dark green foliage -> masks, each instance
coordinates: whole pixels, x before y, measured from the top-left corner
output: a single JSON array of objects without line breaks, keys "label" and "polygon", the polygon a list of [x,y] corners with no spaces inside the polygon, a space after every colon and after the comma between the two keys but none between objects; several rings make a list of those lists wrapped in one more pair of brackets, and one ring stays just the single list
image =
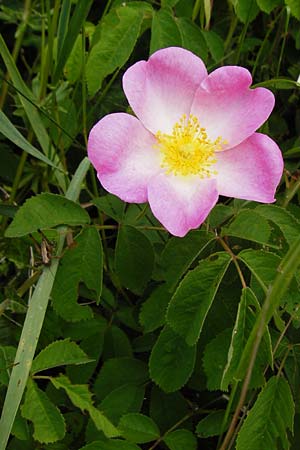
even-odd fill
[{"label": "dark green foliage", "polygon": [[[0,433],[0,450],[272,450],[299,449],[300,377],[299,329],[300,325],[300,240],[299,174],[300,168],[300,61],[300,0],[127,0],[99,1],[70,0],[0,1],[0,152],[0,283]],[[104,190],[85,156],[89,130],[103,115],[115,112],[132,113],[122,89],[122,76],[129,66],[168,46],[182,46],[202,58],[209,72],[224,65],[241,65],[251,72],[254,86],[273,90],[277,103],[268,121],[258,130],[276,140],[285,158],[285,170],[273,205],[221,197],[202,226],[181,238],[170,236],[153,216],[147,204],[128,204]]]}]

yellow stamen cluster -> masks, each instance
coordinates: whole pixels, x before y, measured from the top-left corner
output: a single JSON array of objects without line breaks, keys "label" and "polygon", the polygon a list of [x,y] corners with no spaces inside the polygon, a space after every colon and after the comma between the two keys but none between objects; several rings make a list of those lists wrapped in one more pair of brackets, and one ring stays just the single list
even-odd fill
[{"label": "yellow stamen cluster", "polygon": [[211,141],[207,136],[206,129],[201,127],[197,117],[190,115],[188,119],[185,113],[174,126],[171,134],[165,134],[158,131],[156,135],[157,142],[156,147],[162,152],[162,161],[161,166],[166,169],[166,173],[172,173],[176,175],[197,175],[201,178],[208,178],[217,173],[211,170],[211,166],[217,162],[215,152],[222,149],[222,145],[226,143],[219,136],[215,141]]}]

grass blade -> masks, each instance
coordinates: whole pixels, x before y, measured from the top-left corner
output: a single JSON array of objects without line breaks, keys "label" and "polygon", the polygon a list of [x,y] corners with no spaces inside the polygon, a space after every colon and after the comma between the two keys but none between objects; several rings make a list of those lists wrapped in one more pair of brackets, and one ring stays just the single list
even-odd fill
[{"label": "grass blade", "polygon": [[53,162],[44,155],[37,149],[26,140],[23,136],[16,128],[4,113],[0,110],[0,131],[3,135],[20,148],[21,148],[26,152],[47,164],[55,168],[57,168]]},{"label": "grass blade", "polygon": [[69,56],[75,43],[76,39],[79,34],[82,27],[87,16],[93,1],[91,0],[87,0],[85,1],[79,1],[76,5],[75,10],[71,19],[68,31],[65,37],[61,48],[58,48],[58,58],[53,77],[53,84],[57,83],[61,75],[62,71]]},{"label": "grass blade", "polygon": [[[32,103],[37,102],[32,93],[23,80],[11,55],[1,34],[0,35],[0,52],[13,84],[17,88],[18,96],[37,139],[45,155],[49,156],[53,161],[54,165],[62,168],[59,158],[52,146],[47,131],[36,107]],[[56,170],[55,175],[61,189],[65,192],[66,190],[66,179],[64,174],[60,171]],[[29,102],[26,97],[30,100]]]}]

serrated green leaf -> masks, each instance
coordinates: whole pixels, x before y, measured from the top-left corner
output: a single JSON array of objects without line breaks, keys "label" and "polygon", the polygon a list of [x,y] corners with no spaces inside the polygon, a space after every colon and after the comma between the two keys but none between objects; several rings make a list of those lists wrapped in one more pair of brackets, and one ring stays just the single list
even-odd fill
[{"label": "serrated green leaf", "polygon": [[238,254],[238,258],[242,260],[251,271],[260,284],[266,293],[268,287],[273,281],[277,271],[279,265],[281,260],[279,256],[273,253],[262,250],[256,250],[250,249],[248,250],[243,250]]},{"label": "serrated green leaf", "polygon": [[159,263],[162,268],[165,280],[171,292],[175,288],[177,284],[198,256],[207,249],[211,242],[215,241],[215,235],[212,233],[200,230],[201,231],[192,231],[186,236],[182,238],[178,238],[174,237],[169,239],[162,253]]},{"label": "serrated green leaf", "polygon": [[256,210],[260,215],[273,222],[279,227],[285,238],[290,247],[295,241],[298,237],[300,233],[300,222],[290,213],[286,209],[273,205],[260,205],[254,209]]},{"label": "serrated green leaf", "polygon": [[126,203],[121,200],[117,197],[111,194],[106,195],[92,200],[94,201],[93,202],[99,210],[107,215],[107,216],[112,218],[118,222],[122,220],[124,214]]},{"label": "serrated green leaf", "polygon": [[192,345],[196,343],[200,334],[207,314],[211,306],[223,277],[230,263],[230,258],[228,254],[223,252],[215,255],[215,258],[200,261],[198,267],[188,273],[178,287],[169,305],[167,313],[167,321],[173,329],[185,339],[188,345]]},{"label": "serrated green leaf", "polygon": [[265,218],[254,210],[241,210],[235,218],[228,227],[223,229],[223,234],[225,235],[237,237],[244,239],[249,240],[263,244],[268,244],[270,239],[271,231],[270,226]]},{"label": "serrated green leaf", "polygon": [[119,433],[115,426],[107,419],[101,411],[94,407],[92,400],[92,395],[89,390],[88,385],[78,384],[72,384],[66,376],[62,375],[55,378],[51,378],[52,383],[56,389],[64,389],[66,393],[74,405],[84,411],[84,410],[88,411],[92,419],[98,430],[101,430],[108,437],[114,437],[119,436]]},{"label": "serrated green leaf", "polygon": [[212,228],[215,228],[219,226],[224,222],[234,215],[234,208],[231,206],[226,205],[222,204],[217,204],[212,210],[209,215],[208,217],[209,223]]},{"label": "serrated green leaf", "polygon": [[261,10],[268,14],[272,11],[275,7],[283,4],[283,0],[256,0],[257,4]]},{"label": "serrated green leaf", "polygon": [[18,411],[12,428],[11,433],[14,436],[19,440],[24,441],[29,441],[30,439],[30,428],[28,423],[26,419],[22,417],[20,411]]},{"label": "serrated green leaf", "polygon": [[[250,270],[259,283],[263,290],[265,295],[270,285],[272,285],[274,280],[280,269],[281,259],[278,255],[261,250],[254,250],[244,250],[238,254],[238,258],[242,260]],[[290,287],[284,295],[282,299],[282,304],[287,303],[291,308],[300,301],[300,295],[298,285],[295,279],[292,279]]]},{"label": "serrated green leaf", "polygon": [[104,361],[105,360],[116,357],[133,357],[131,345],[130,341],[127,336],[125,332],[118,327],[114,325],[107,328],[104,338],[103,357]]},{"label": "serrated green leaf", "polygon": [[40,352],[35,358],[32,365],[31,369],[31,373],[34,374],[43,370],[63,365],[78,364],[85,364],[92,361],[78,345],[74,342],[71,342],[67,339],[62,340],[53,342]]},{"label": "serrated green leaf", "polygon": [[137,359],[125,357],[120,358],[114,358],[109,360],[104,363],[95,382],[94,388],[96,396],[100,399],[102,399],[115,389],[125,384],[130,383],[137,385],[143,385],[149,378],[147,367],[145,363]]},{"label": "serrated green leaf", "polygon": [[233,4],[236,14],[240,21],[244,23],[244,24],[249,23],[253,20],[254,20],[257,15],[259,11],[259,9],[257,5],[256,0],[231,0],[232,5]]},{"label": "serrated green leaf", "polygon": [[68,81],[72,84],[76,82],[79,78],[81,73],[82,67],[82,51],[83,53],[82,44],[82,36],[83,35],[79,34],[76,39],[74,46],[64,68],[64,73]]},{"label": "serrated green leaf", "polygon": [[127,442],[123,440],[115,439],[107,441],[95,441],[81,448],[80,450],[140,450],[140,447],[133,443]]},{"label": "serrated green leaf", "polygon": [[99,90],[105,77],[124,65],[130,56],[137,41],[140,31],[144,15],[143,10],[136,8],[131,8],[130,3],[124,6],[114,9],[104,18],[101,24],[101,35],[100,39],[92,48],[86,66],[86,76],[89,93],[93,95]]},{"label": "serrated green leaf", "polygon": [[64,375],[61,375],[55,378],[52,376],[51,381],[55,388],[58,389],[63,388],[67,394],[74,405],[79,408],[83,411],[88,410],[92,404],[92,395],[89,390],[88,385],[78,384],[72,384],[70,380]]},{"label": "serrated green leaf", "polygon": [[289,448],[287,433],[287,429],[293,432],[294,404],[288,383],[283,377],[277,376],[270,379],[265,386],[259,395],[254,405],[248,414],[246,419],[242,426],[238,435],[236,450],[248,450],[273,449],[278,448],[278,439],[282,448],[287,449]]},{"label": "serrated green leaf", "polygon": [[103,266],[102,245],[98,231],[95,228],[91,227],[83,230],[75,240],[75,245],[66,251],[61,261],[55,280],[52,292],[52,296],[53,306],[56,312],[67,321],[77,321],[89,319],[93,316],[91,308],[87,305],[81,306],[77,303],[79,283],[83,282],[89,290],[94,291],[96,303],[99,303],[102,286],[102,274]]},{"label": "serrated green leaf", "polygon": [[202,33],[201,29],[190,19],[185,17],[180,17],[175,19],[181,38],[182,43],[182,47],[186,49],[191,51],[205,61],[207,60],[208,52],[207,45]]},{"label": "serrated green leaf", "polygon": [[159,286],[151,293],[149,298],[143,303],[140,314],[139,320],[144,329],[144,332],[147,333],[151,332],[164,325],[165,321],[166,310],[172,294],[169,293],[169,288],[167,284],[164,284]]},{"label": "serrated green leaf", "polygon": [[130,412],[139,412],[144,399],[144,395],[145,391],[144,387],[133,384],[128,383],[121,386],[115,389],[108,394],[101,402],[99,407],[108,418],[110,420],[115,424],[117,424],[121,417],[123,415]]},{"label": "serrated green leaf", "polygon": [[173,392],[181,388],[188,380],[194,368],[196,353],[196,346],[191,346],[187,345],[184,339],[173,331],[170,327],[165,327],[162,331],[157,341],[152,350],[149,363],[150,375],[153,380],[159,386],[166,392]]},{"label": "serrated green leaf", "polygon": [[[227,363],[224,369],[220,386],[222,390],[227,390],[229,385],[236,379],[235,374],[237,369],[246,344],[260,309],[260,305],[253,292],[249,288],[243,289],[243,290],[240,302],[228,352]],[[272,348],[269,334],[267,330],[262,341],[260,349],[254,365],[251,380],[251,387],[256,387],[262,385],[264,378],[262,372],[263,368],[269,363],[272,367]]]},{"label": "serrated green leaf", "polygon": [[22,416],[27,419],[33,422],[34,428],[34,433],[33,435],[34,439],[42,443],[50,443],[64,438],[65,433],[65,423],[62,415],[56,406],[52,403],[44,392],[37,387],[37,386],[33,381],[29,380],[25,396],[25,401],[21,409]]},{"label": "serrated green leaf", "polygon": [[224,54],[224,42],[222,38],[215,32],[212,30],[202,30],[202,34],[206,42],[209,51],[212,57],[215,62],[219,62],[223,58]]},{"label": "serrated green leaf", "polygon": [[67,225],[74,226],[87,224],[90,220],[87,212],[76,203],[62,196],[48,193],[42,193],[27,200],[17,212],[12,222],[7,229],[5,235],[7,237],[20,237],[41,230],[49,229],[61,225]]},{"label": "serrated green leaf", "polygon": [[285,359],[284,370],[291,388],[292,393],[295,403],[295,410],[299,415],[300,409],[300,392],[299,388],[300,382],[300,349],[298,345],[293,345],[291,350],[291,342],[286,341],[283,347],[283,351],[287,354],[286,352],[289,351],[289,356]]},{"label": "serrated green leaf", "polygon": [[150,51],[150,55],[159,49],[168,47],[173,46],[177,46],[182,47],[182,42],[181,35],[176,22],[175,18],[167,9],[161,9],[157,11],[153,16],[151,32]]},{"label": "serrated green leaf", "polygon": [[206,384],[208,390],[219,390],[221,386],[222,375],[226,364],[227,359],[227,355],[230,343],[231,335],[232,330],[227,328],[220,333],[207,344],[205,348],[203,359],[203,365],[207,380]]},{"label": "serrated green leaf", "polygon": [[106,437],[115,437],[120,435],[120,433],[117,428],[113,425],[111,421],[108,420],[102,412],[93,406],[90,406],[88,410],[89,414],[95,425],[97,429],[103,432]]},{"label": "serrated green leaf", "polygon": [[300,21],[300,4],[298,0],[285,0],[286,5],[290,8],[292,14]]},{"label": "serrated green leaf", "polygon": [[137,443],[145,443],[150,442],[156,439],[161,435],[159,429],[153,420],[149,417],[142,414],[136,413],[129,413],[122,416],[118,426],[121,431],[123,437],[132,442]]},{"label": "serrated green leaf", "polygon": [[[224,419],[225,415],[225,411],[214,411],[208,415],[203,419],[199,421],[196,427],[196,432],[200,438],[204,438],[208,437],[217,436],[221,433]],[[226,430],[229,424],[230,418],[229,416],[225,429]]]},{"label": "serrated green leaf", "polygon": [[178,429],[174,431],[171,431],[173,432],[167,434],[163,440],[170,450],[196,450],[197,448],[197,440],[193,433],[191,431],[184,429]]},{"label": "serrated green leaf", "polygon": [[125,225],[120,227],[117,240],[115,256],[115,268],[122,285],[138,294],[143,291],[152,274],[154,262],[154,253],[153,248],[148,238],[143,233],[131,226]]}]

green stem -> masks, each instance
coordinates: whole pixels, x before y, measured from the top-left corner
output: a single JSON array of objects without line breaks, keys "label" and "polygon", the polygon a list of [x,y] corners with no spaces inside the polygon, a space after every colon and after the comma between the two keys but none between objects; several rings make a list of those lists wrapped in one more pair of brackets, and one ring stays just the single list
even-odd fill
[{"label": "green stem", "polygon": [[257,54],[253,68],[252,73],[252,77],[254,80],[255,73],[259,63],[260,59],[261,56],[266,44],[269,42],[269,38],[271,33],[272,33],[277,22],[281,16],[281,15],[283,11],[279,13],[274,20],[270,23],[269,28],[261,45]]},{"label": "green stem", "polygon": [[194,6],[192,14],[192,21],[195,21],[199,13],[201,6],[201,1],[203,0],[196,0]]},{"label": "green stem", "polygon": [[87,140],[88,142],[87,135],[87,93],[86,82],[85,61],[85,38],[86,40],[84,25],[82,28],[82,119],[83,135],[86,147],[87,145]]},{"label": "green stem", "polygon": [[225,427],[228,422],[229,415],[232,409],[232,407],[236,394],[239,382],[237,381],[236,380],[233,384],[230,394],[229,400],[227,405],[223,421],[222,420],[221,430],[217,446],[218,449],[221,442],[222,438],[225,428]]},{"label": "green stem", "polygon": [[236,15],[234,14],[233,14],[230,25],[229,29],[224,45],[224,53],[226,53],[230,44],[231,44],[233,35],[235,30],[238,23],[238,19]]},{"label": "green stem", "polygon": [[[29,20],[31,12],[31,0],[25,0],[24,9],[22,18],[22,22],[19,26],[18,30],[16,34],[17,38],[14,45],[12,53],[12,58],[16,63],[22,44]],[[2,85],[2,88],[0,96],[0,110],[3,110],[8,90],[8,85],[5,81]],[[5,80],[9,80],[9,75],[7,71],[5,78]]]},{"label": "green stem", "polygon": [[285,23],[284,34],[281,47],[276,73],[276,77],[280,76],[279,75],[281,65],[283,57],[286,42],[286,38],[288,33],[289,22],[290,18],[290,13],[289,8],[286,8],[286,19]]},{"label": "green stem", "polygon": [[282,203],[283,208],[287,208],[288,205],[299,189],[300,187],[300,177],[296,182],[291,185],[286,191],[284,198],[283,205]]}]

